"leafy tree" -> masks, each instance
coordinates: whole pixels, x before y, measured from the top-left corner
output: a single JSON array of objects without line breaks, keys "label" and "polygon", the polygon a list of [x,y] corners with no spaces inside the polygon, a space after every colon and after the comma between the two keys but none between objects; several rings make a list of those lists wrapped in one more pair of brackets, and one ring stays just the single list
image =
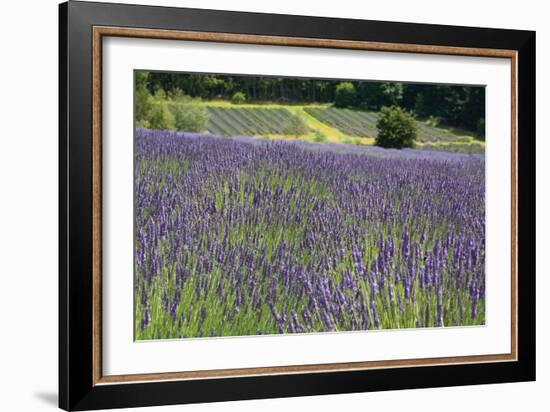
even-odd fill
[{"label": "leafy tree", "polygon": [[379,119],[377,123],[377,128],[378,132],[376,140],[376,145],[387,148],[398,148],[413,147],[417,134],[417,127],[414,117],[397,106],[382,107],[379,114]]},{"label": "leafy tree", "polygon": [[167,99],[167,95],[164,89],[160,87],[156,89],[153,96],[155,100],[159,101],[163,101]]},{"label": "leafy tree", "polygon": [[185,94],[181,88],[177,87],[173,89],[168,91],[167,96],[169,100],[176,102],[187,102],[191,100],[191,97]]},{"label": "leafy tree", "polygon": [[150,128],[155,129],[162,129],[175,130],[175,120],[174,116],[168,108],[166,103],[162,102],[152,104],[152,108],[148,113],[148,115],[146,119],[148,123]]},{"label": "leafy tree", "polygon": [[204,132],[207,128],[209,117],[208,111],[206,107],[195,101],[190,101],[186,103],[174,103],[169,105],[170,110],[173,115],[175,129],[183,131],[194,132]]},{"label": "leafy tree", "polygon": [[152,105],[151,96],[147,87],[147,83],[149,75],[149,72],[143,71],[135,71],[135,117],[137,124],[143,126],[147,126],[146,118],[148,113],[151,109]]},{"label": "leafy tree", "polygon": [[377,111],[384,106],[401,105],[403,98],[405,87],[402,83],[386,82],[363,81],[358,83],[357,88],[357,106],[362,109],[368,109]]},{"label": "leafy tree", "polygon": [[291,135],[298,136],[306,134],[309,130],[309,129],[305,121],[301,116],[297,115],[292,115],[283,128],[284,133]]},{"label": "leafy tree", "polygon": [[461,111],[457,117],[456,121],[456,125],[472,131],[478,131],[479,122],[484,121],[485,115],[485,87],[462,87],[465,96]]},{"label": "leafy tree", "polygon": [[363,81],[358,83],[357,90],[357,100],[359,108],[365,110],[373,110],[378,111],[383,104],[385,97],[383,91],[381,87],[381,83],[377,82],[367,81]]},{"label": "leafy tree", "polygon": [[231,98],[232,103],[237,104],[242,104],[246,102],[246,97],[244,93],[240,91],[238,91],[233,94]]},{"label": "leafy tree", "polygon": [[384,97],[384,105],[398,105],[401,101],[403,97],[403,84],[394,82],[385,82],[381,83],[381,87],[382,93]]},{"label": "leafy tree", "polygon": [[335,93],[334,106],[342,108],[349,107],[353,107],[356,103],[356,93],[355,86],[350,82],[341,82],[336,86]]}]

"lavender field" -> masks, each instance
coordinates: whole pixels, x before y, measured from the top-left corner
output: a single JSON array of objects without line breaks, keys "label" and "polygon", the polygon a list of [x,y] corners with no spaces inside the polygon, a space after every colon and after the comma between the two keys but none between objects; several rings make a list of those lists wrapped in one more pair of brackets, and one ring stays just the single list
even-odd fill
[{"label": "lavender field", "polygon": [[228,138],[177,132],[137,129],[135,146],[135,336],[138,340],[342,331],[481,325],[485,324],[485,165],[483,155],[450,153],[410,149],[383,149],[378,147],[240,137]]}]

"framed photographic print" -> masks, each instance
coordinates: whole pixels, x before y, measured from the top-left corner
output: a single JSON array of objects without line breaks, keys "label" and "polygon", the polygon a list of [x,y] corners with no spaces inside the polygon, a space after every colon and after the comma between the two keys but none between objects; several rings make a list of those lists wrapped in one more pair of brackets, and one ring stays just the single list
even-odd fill
[{"label": "framed photographic print", "polygon": [[60,4],[60,408],[78,410],[535,380],[535,32],[524,31],[82,2]]}]

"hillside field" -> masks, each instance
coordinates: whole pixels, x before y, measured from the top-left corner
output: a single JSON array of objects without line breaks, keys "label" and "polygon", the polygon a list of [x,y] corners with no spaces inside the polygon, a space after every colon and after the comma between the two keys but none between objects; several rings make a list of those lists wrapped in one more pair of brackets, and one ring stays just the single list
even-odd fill
[{"label": "hillside field", "polygon": [[[209,116],[207,131],[209,134],[223,136],[259,136],[278,139],[297,138],[308,141],[353,144],[374,144],[377,132],[376,125],[378,118],[378,114],[374,112],[350,109],[340,109],[325,105],[293,105],[271,104],[267,105],[255,104],[234,104],[224,101],[205,102]],[[468,152],[484,152],[484,142],[477,140],[472,133],[453,129],[433,126],[424,121],[417,121],[418,132],[417,147],[424,149],[432,149]],[[292,115],[298,115],[306,122],[309,132],[300,136],[286,134],[284,128],[286,123],[291,120]]]}]

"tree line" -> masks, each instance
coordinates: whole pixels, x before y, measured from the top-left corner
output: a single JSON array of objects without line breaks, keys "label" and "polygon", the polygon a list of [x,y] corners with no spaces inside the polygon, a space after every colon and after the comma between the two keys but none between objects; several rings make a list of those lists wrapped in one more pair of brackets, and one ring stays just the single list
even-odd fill
[{"label": "tree line", "polygon": [[427,120],[435,125],[442,124],[467,130],[483,138],[485,126],[485,88],[477,86],[437,85],[432,84],[347,80],[291,78],[264,76],[249,76],[152,72],[144,72],[142,93],[146,91],[152,95],[161,90],[169,94],[184,94],[188,96],[207,100],[218,99],[231,100],[236,103],[253,102],[304,103],[331,103],[338,107],[354,108],[365,110],[379,111],[382,107],[397,106],[421,119]]}]

